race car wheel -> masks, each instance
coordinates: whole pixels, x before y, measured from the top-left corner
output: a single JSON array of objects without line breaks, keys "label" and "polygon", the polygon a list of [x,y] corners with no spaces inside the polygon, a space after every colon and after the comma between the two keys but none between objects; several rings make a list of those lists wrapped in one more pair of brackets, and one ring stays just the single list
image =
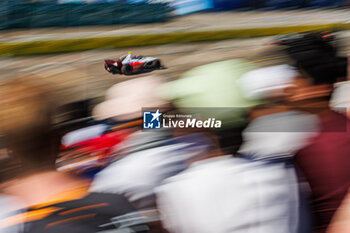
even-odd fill
[{"label": "race car wheel", "polygon": [[132,74],[133,68],[131,65],[126,65],[122,67],[122,72],[127,75]]},{"label": "race car wheel", "polygon": [[159,59],[155,59],[157,60],[154,60],[152,64],[153,68],[158,69],[161,67],[161,63]]},{"label": "race car wheel", "polygon": [[107,71],[113,74],[115,74],[120,73],[118,68],[114,66],[110,66],[106,65],[104,66]]},{"label": "race car wheel", "polygon": [[111,72],[112,74],[116,74],[120,73],[119,68],[118,68],[114,66],[112,67],[110,67]]}]

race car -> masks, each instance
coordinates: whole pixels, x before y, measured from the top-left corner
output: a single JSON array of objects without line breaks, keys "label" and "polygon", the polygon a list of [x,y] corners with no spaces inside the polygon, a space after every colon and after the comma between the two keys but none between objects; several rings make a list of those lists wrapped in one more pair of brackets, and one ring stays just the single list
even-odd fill
[{"label": "race car", "polygon": [[128,53],[128,55],[122,57],[116,60],[112,60],[108,59],[104,61],[104,66],[107,71],[113,74],[123,74],[128,75],[145,70],[150,70],[159,69],[162,67],[161,62],[159,59],[152,57],[134,56],[130,53]]}]

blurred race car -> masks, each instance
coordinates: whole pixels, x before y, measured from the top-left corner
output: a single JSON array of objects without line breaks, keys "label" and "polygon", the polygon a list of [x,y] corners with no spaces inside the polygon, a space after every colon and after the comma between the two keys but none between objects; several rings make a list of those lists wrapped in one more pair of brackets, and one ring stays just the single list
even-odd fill
[{"label": "blurred race car", "polygon": [[128,55],[122,57],[116,60],[112,60],[108,59],[104,61],[104,66],[107,71],[113,74],[123,74],[128,75],[145,70],[155,69],[159,69],[162,67],[161,62],[159,59],[152,57],[134,56],[130,53],[128,53]]}]

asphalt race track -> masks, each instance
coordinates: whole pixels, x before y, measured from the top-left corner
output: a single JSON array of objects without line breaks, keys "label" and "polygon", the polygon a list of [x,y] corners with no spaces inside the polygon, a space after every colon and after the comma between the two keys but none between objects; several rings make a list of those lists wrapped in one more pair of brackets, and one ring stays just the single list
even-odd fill
[{"label": "asphalt race track", "polygon": [[[243,39],[229,40],[216,42],[204,43],[180,44],[172,44],[153,47],[140,47],[136,49],[100,50],[75,53],[51,55],[2,58],[0,64],[1,79],[13,78],[14,76],[26,74],[35,74],[56,86],[62,96],[62,102],[65,103],[89,98],[102,97],[106,89],[112,85],[121,81],[151,74],[155,74],[162,75],[170,79],[178,77],[191,68],[213,62],[237,58],[247,59],[261,66],[271,65],[289,62],[282,52],[280,47],[276,46],[266,46],[267,43],[272,41],[273,37],[263,37],[265,38]],[[152,56],[160,58],[166,69],[157,70],[153,72],[127,76],[123,75],[112,75],[105,70],[103,63],[104,59],[114,59],[125,54],[130,51],[136,55]],[[350,43],[346,40],[350,35],[350,30],[339,34],[339,41],[342,46],[342,53],[346,54],[350,52]]]}]

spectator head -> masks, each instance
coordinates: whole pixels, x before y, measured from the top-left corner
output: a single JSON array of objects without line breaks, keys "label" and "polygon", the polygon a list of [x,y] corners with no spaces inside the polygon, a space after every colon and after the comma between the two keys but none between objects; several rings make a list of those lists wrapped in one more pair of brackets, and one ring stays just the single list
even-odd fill
[{"label": "spectator head", "polygon": [[328,107],[330,98],[332,94],[334,82],[335,83],[342,80],[347,76],[347,59],[342,57],[318,56],[320,57],[315,57],[311,60],[302,60],[297,61],[297,67],[301,74],[295,79],[293,87],[287,89],[290,104],[298,108],[314,108],[315,111]]},{"label": "spectator head", "polygon": [[0,131],[3,137],[5,147],[11,151],[10,156],[19,163],[19,168],[16,172],[18,176],[21,173],[31,173],[43,170],[53,169],[55,165],[55,160],[59,147],[59,136],[56,137],[52,129],[52,125],[54,114],[55,105],[52,96],[53,90],[47,85],[40,82],[36,77],[30,76],[26,76],[7,81],[0,85]]},{"label": "spectator head", "polygon": [[107,90],[105,98],[105,101],[97,105],[93,110],[93,117],[97,120],[102,120],[111,119],[117,122],[141,119],[142,115],[142,108],[152,108],[165,109],[169,106],[169,102],[162,98],[158,94],[158,90],[161,84],[165,81],[166,77],[155,75],[148,76],[129,80],[116,84]]},{"label": "spectator head", "polygon": [[344,57],[339,57],[337,54],[338,46],[334,42],[335,36],[326,32],[312,32],[299,36],[301,37],[294,38],[284,41],[282,45],[286,46],[286,52],[295,62],[300,74],[294,81],[294,87],[286,88],[289,102],[292,106],[298,108],[302,107],[323,108],[328,107],[328,102],[333,90],[333,84],[338,81],[345,79],[347,72],[347,59]]},{"label": "spectator head", "polygon": [[283,65],[278,65],[256,69],[246,73],[241,77],[238,81],[242,88],[244,95],[247,99],[265,99],[268,103],[277,101],[285,97],[284,89],[291,86],[293,81],[299,74],[295,68],[285,64],[281,64]]}]

